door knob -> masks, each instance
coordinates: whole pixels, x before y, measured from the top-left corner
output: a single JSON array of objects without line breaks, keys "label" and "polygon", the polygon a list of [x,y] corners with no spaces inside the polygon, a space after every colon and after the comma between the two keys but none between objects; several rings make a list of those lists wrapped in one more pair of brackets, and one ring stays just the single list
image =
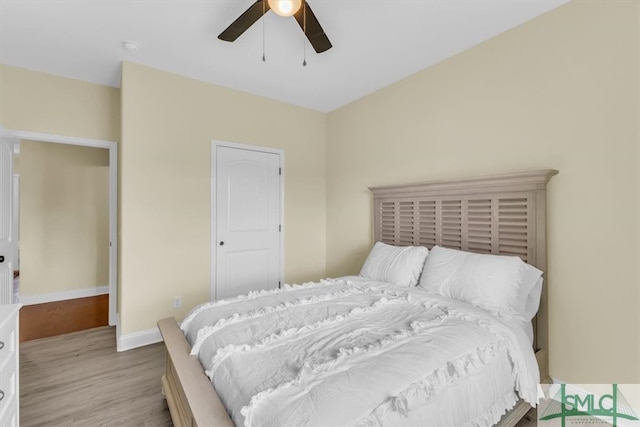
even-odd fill
[{"label": "door knob", "polygon": [[0,263],[3,263],[5,259],[5,257],[0,255]]},{"label": "door knob", "polygon": [[220,241],[219,244],[220,246],[224,246],[224,241]]}]

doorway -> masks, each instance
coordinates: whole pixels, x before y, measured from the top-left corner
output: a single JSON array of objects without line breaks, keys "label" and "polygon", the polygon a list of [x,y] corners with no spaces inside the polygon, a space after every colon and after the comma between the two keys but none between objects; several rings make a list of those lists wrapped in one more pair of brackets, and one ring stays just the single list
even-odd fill
[{"label": "doorway", "polygon": [[254,290],[280,288],[283,275],[283,246],[284,154],[282,150],[218,141],[212,141],[212,274],[211,299],[228,298]]},{"label": "doorway", "polygon": [[34,141],[42,143],[48,143],[63,144],[69,146],[74,146],[106,149],[108,158],[108,196],[107,211],[108,221],[107,242],[108,246],[104,249],[108,254],[108,281],[107,285],[108,295],[104,295],[108,300],[108,325],[118,325],[117,288],[117,203],[117,142],[62,136],[5,129],[5,133],[18,140]]}]

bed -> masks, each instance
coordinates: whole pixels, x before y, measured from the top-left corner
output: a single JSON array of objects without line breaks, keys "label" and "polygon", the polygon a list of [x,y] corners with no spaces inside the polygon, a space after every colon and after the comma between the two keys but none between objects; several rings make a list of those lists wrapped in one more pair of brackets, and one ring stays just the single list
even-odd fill
[{"label": "bed", "polygon": [[[427,401],[447,394],[450,387],[439,387],[455,376],[464,396],[464,390],[473,390],[473,378],[487,374],[487,380],[502,375],[507,362],[497,363],[508,355],[518,372],[515,387],[527,400],[514,401],[513,389],[493,412],[479,418],[477,425],[494,424],[506,407],[514,407],[498,421],[498,425],[513,426],[530,408],[529,402],[535,400],[530,382],[548,380],[548,362],[546,285],[542,290],[539,309],[531,324],[531,341],[505,327],[502,322],[489,319],[487,314],[469,304],[424,296],[424,288],[390,286],[388,282],[359,277],[348,277],[279,291],[256,293],[232,301],[212,302],[196,309],[183,322],[184,334],[173,317],[158,322],[167,350],[166,372],[162,379],[164,391],[174,424],[180,426],[283,425],[338,425],[351,424],[367,426],[396,424],[419,425],[419,419],[438,419],[438,414],[430,412],[443,404]],[[544,272],[546,266],[546,184],[557,171],[543,170],[482,178],[371,188],[373,195],[374,241],[397,247],[428,247],[432,254],[459,251],[517,257]],[[280,358],[292,350],[285,345],[291,338],[326,326],[343,328],[340,333],[356,343],[352,345],[325,337],[317,351],[308,350],[294,372]],[[442,341],[439,348],[417,363],[397,363],[406,368],[386,376],[375,370],[369,357],[384,354],[402,357],[409,343],[421,339],[426,349],[431,341]],[[269,360],[280,377],[271,388],[254,384],[234,385],[234,360],[244,360],[248,368],[261,372],[262,360]],[[381,403],[362,413],[350,414],[353,404],[342,405],[336,393],[346,381],[361,385],[360,392],[349,396]],[[310,384],[318,398],[311,403],[314,411],[275,411],[280,402],[291,402],[299,408],[306,401]],[[272,314],[280,305],[292,314],[283,328],[281,315],[266,317],[260,313],[260,306],[270,308]],[[383,320],[361,339],[359,321],[371,325],[377,317],[365,317],[374,311],[381,311]],[[479,339],[470,351],[459,344],[458,333]],[[404,329],[390,321],[398,312],[412,319]],[[408,382],[401,375],[409,375],[414,367],[430,374]],[[242,321],[230,321],[243,316],[261,319],[247,330]],[[432,327],[443,332],[436,338],[429,338],[421,332]],[[234,339],[252,333],[259,337],[248,344]],[[220,398],[211,384],[233,390]],[[209,329],[201,324],[189,329],[189,323],[205,322],[205,316],[211,316]],[[387,397],[379,383],[389,384],[396,391]],[[459,325],[454,335],[442,327],[443,323]],[[269,374],[254,374],[250,377],[268,383]],[[525,362],[528,356],[534,359],[535,377]],[[519,342],[519,348],[531,345],[535,352],[518,351],[514,343]],[[496,365],[494,369],[474,370],[477,364]],[[447,375],[438,377],[438,368],[448,364]],[[440,353],[459,362],[437,361]],[[202,344],[208,340],[215,344],[209,350]],[[291,417],[299,413],[309,414],[302,418]],[[270,326],[268,318],[280,319]],[[330,418],[313,418],[328,413]],[[473,406],[468,398],[464,408]],[[235,313],[241,304],[243,313]],[[496,397],[505,391],[496,389]]]}]

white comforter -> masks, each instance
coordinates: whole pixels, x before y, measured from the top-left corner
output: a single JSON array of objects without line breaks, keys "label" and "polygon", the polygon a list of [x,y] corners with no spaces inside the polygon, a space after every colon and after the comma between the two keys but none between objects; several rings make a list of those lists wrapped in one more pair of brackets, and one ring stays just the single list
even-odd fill
[{"label": "white comforter", "polygon": [[[248,295],[209,303],[197,307],[186,317],[181,326],[225,406],[237,426],[326,426],[431,425],[435,426],[492,425],[517,401],[514,389],[530,404],[537,400],[538,368],[526,333],[491,314],[467,304],[433,296],[417,288],[401,288],[379,282],[329,280],[280,290],[255,292]],[[462,389],[464,393],[450,394],[456,388]]]}]

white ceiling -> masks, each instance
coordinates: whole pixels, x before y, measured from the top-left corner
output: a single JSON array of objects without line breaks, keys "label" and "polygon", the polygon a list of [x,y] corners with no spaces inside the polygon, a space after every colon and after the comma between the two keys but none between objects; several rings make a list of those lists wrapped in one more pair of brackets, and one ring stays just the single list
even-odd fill
[{"label": "white ceiling", "polygon": [[[264,20],[266,62],[262,62],[263,24],[260,20],[233,43],[218,41],[217,36],[256,0],[0,0],[0,62],[26,68],[116,87],[120,85],[120,62],[126,60],[324,112],[330,111],[390,84],[531,19],[568,1],[560,0],[308,0],[333,45],[329,51],[318,55],[306,42],[307,67],[302,66],[305,37],[293,17],[282,18],[269,11]],[[136,55],[128,53],[121,47],[124,40],[134,40],[143,47]]]}]

